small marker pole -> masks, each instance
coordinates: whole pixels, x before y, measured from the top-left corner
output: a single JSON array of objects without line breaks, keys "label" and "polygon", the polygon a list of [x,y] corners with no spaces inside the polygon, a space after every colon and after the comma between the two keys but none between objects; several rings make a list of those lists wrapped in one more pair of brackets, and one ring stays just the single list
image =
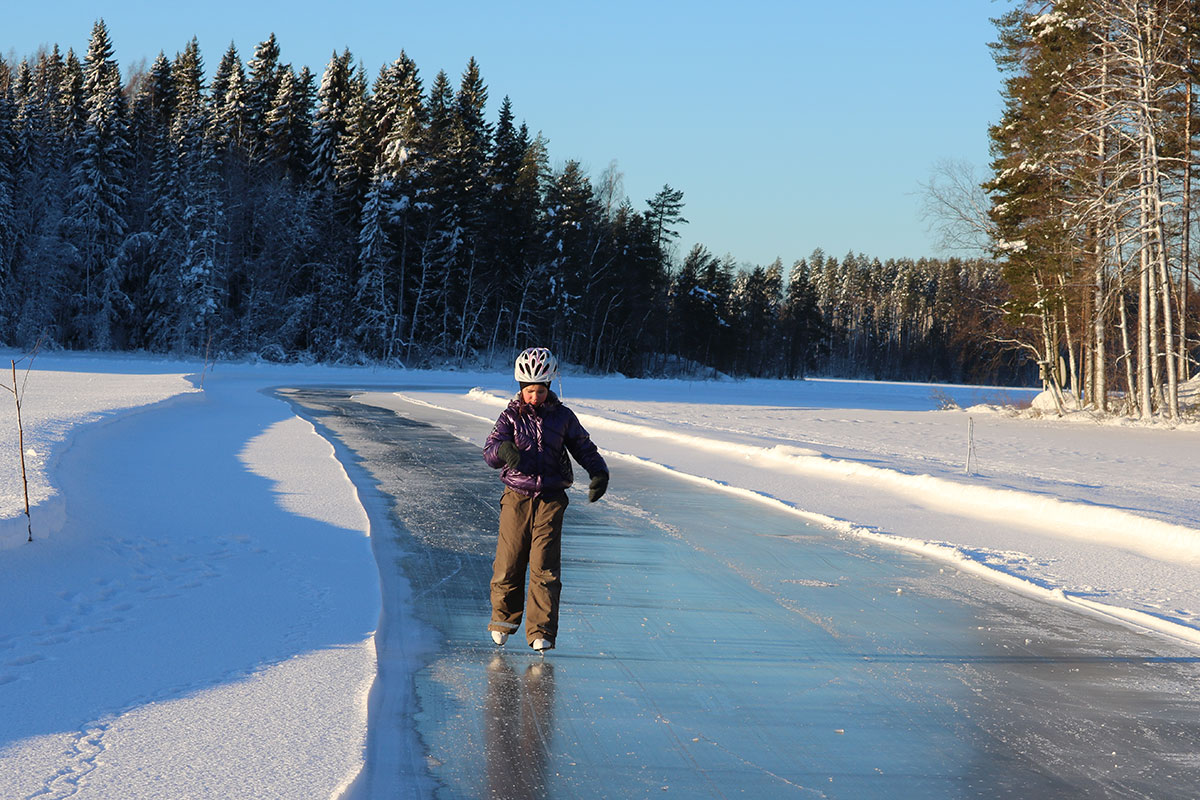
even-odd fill
[{"label": "small marker pole", "polygon": [[12,360],[13,391],[16,404],[16,415],[19,438],[20,463],[22,480],[24,492],[25,514],[27,518],[28,542],[33,542],[27,476],[25,458],[25,450],[23,438],[23,427],[21,417],[21,393],[17,386],[16,361]]},{"label": "small marker pole", "polygon": [[974,428],[973,417],[968,417],[968,426],[967,449],[966,465],[965,470],[966,475],[971,476],[973,473],[972,464],[974,457],[974,449],[973,432]]}]

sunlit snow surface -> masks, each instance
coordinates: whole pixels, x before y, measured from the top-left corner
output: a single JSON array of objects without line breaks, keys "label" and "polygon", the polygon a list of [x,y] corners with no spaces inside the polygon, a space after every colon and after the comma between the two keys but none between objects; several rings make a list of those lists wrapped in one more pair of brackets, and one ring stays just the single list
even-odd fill
[{"label": "sunlit snow surface", "polygon": [[[41,354],[23,385],[34,543],[28,544],[18,463],[15,418],[6,393],[0,393],[0,797],[329,797],[361,777],[369,708],[379,708],[379,682],[368,698],[379,621],[379,575],[367,535],[389,521],[379,517],[387,499],[363,485],[351,454],[333,450],[287,403],[262,391],[277,386],[344,385],[361,390],[402,388],[441,429],[478,443],[512,389],[508,375],[216,364],[196,391],[203,364]],[[571,377],[562,389],[614,466],[603,514],[657,515],[653,499],[632,497],[621,473],[665,468],[692,479],[697,493],[740,491],[762,512],[938,556],[926,564],[921,592],[954,591],[964,570],[984,570],[994,579],[1077,609],[1128,619],[1122,658],[1195,638],[1200,610],[1195,529],[1200,528],[1196,430],[1009,418],[990,409],[1017,392],[956,387],[814,381],[701,383]],[[396,715],[420,708],[421,692],[468,691],[501,698],[525,686],[535,705],[553,685],[561,706],[577,659],[563,646],[554,658],[552,682],[528,673],[524,663],[505,656],[491,673],[492,652],[479,648],[475,630],[446,642],[416,619],[388,635],[408,654],[391,665],[402,674],[421,666],[424,683],[389,697]],[[391,760],[418,797],[452,767],[434,767],[410,745]],[[1112,661],[1081,661],[1078,668],[1109,687],[1159,691],[1144,675],[1130,672],[1112,683],[1101,682]],[[838,589],[837,576],[796,575],[794,606]],[[716,670],[758,668],[759,658],[747,647],[708,652]],[[1040,602],[1055,641],[1070,642],[1076,615]],[[964,474],[969,416],[975,424],[974,474]],[[454,741],[454,723],[433,721],[439,741]],[[933,411],[948,396],[970,411]],[[1153,624],[1168,635],[1139,636]]]}]

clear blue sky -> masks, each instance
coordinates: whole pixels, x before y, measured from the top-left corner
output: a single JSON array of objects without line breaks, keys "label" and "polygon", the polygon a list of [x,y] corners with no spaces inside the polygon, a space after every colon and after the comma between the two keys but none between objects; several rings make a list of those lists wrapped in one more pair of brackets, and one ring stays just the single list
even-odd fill
[{"label": "clear blue sky", "polygon": [[988,163],[986,129],[1000,114],[999,79],[986,46],[995,33],[990,21],[1010,6],[990,0],[847,0],[838,4],[806,0],[545,2],[487,0],[293,3],[219,0],[190,4],[104,0],[57,0],[23,5],[20,12],[7,14],[0,37],[0,52],[18,59],[52,43],[84,53],[94,19],[105,18],[122,69],[164,51],[170,58],[196,35],[210,73],[232,40],[246,62],[258,42],[275,32],[285,61],[321,72],[332,51],[348,47],[372,78],[403,49],[416,61],[426,85],[443,68],[456,84],[470,56],[477,58],[489,89],[492,120],[503,96],[510,95],[516,115],[548,137],[554,165],[575,158],[595,177],[615,159],[624,177],[625,192],[639,208],[667,182],[686,193],[681,251],[700,241],[719,256],[729,252],[741,262],[767,264],[779,255],[788,264],[819,246],[838,257],[850,249],[882,257],[937,255],[936,244],[920,217],[919,187],[942,158],[972,162],[981,176]]}]

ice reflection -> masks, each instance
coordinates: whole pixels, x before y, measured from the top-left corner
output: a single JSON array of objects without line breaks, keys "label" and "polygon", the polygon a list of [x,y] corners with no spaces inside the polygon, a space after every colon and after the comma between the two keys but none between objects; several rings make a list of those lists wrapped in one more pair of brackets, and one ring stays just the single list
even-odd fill
[{"label": "ice reflection", "polygon": [[554,664],[545,660],[534,661],[526,667],[523,676],[519,676],[503,655],[496,654],[487,667],[487,693],[484,705],[485,744],[489,798],[531,798],[547,796],[546,767],[549,739],[554,728]]}]

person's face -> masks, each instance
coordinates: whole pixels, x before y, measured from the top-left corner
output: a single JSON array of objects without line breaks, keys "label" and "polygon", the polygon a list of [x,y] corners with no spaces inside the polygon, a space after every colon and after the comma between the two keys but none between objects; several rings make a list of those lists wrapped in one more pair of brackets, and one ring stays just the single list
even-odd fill
[{"label": "person's face", "polygon": [[530,405],[537,406],[543,403],[547,397],[548,391],[547,387],[541,384],[531,384],[521,389],[522,400]]}]

